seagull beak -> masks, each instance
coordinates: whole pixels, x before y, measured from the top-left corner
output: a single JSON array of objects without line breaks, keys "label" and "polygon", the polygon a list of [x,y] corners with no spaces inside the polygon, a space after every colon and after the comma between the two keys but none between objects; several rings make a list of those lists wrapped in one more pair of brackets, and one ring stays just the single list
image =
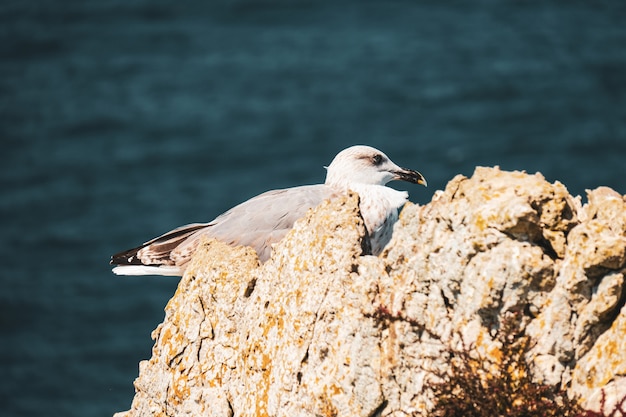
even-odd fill
[{"label": "seagull beak", "polygon": [[393,172],[394,176],[394,180],[399,180],[409,182],[415,184],[419,184],[427,186],[427,182],[423,175],[417,171],[409,169],[404,168],[400,168],[399,170]]}]

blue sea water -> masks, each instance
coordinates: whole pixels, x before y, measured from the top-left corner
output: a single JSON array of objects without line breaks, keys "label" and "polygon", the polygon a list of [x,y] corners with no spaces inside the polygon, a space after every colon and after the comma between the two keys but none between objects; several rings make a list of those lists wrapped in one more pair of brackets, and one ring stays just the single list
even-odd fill
[{"label": "blue sea water", "polygon": [[0,245],[0,414],[8,416],[102,416],[130,408],[139,361],[151,357],[150,333],[162,320],[164,306],[177,287],[177,279],[158,277],[120,277],[110,274],[109,256],[184,223],[209,220],[233,205],[268,189],[324,181],[324,166],[343,148],[358,142],[379,147],[400,165],[420,170],[428,178],[429,188],[397,183],[396,187],[409,190],[413,202],[425,203],[456,174],[470,175],[477,164],[543,173],[549,181],[561,180],[574,195],[604,184],[626,194],[626,3],[620,1],[568,2],[510,1],[286,1],[282,0],[186,1],[4,0],[0,6],[0,214],[2,221]]}]

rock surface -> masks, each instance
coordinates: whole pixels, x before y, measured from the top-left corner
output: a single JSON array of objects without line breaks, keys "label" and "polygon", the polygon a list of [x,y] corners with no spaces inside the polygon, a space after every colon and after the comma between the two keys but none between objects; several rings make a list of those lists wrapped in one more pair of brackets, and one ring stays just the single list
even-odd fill
[{"label": "rock surface", "polygon": [[[542,176],[478,167],[471,178],[457,176],[425,206],[406,205],[395,228],[393,239],[380,257],[361,256],[368,243],[356,195],[325,203],[308,214],[275,249],[271,260],[260,266],[252,249],[229,247],[213,240],[200,247],[167,308],[165,320],[152,334],[156,342],[151,360],[141,362],[132,409],[117,416],[388,416],[427,415],[433,404],[430,386],[436,379],[432,369],[446,369],[445,346],[472,345],[480,354],[498,359],[499,346],[494,334],[508,313],[520,316],[519,327],[534,342],[527,356],[536,380],[568,389],[569,394],[587,401],[588,408],[612,405],[626,393],[626,316],[624,280],[626,269],[626,199],[604,186],[589,192],[587,205],[572,197],[561,183],[549,184]],[[380,311],[388,313],[386,320],[381,320]]]}]

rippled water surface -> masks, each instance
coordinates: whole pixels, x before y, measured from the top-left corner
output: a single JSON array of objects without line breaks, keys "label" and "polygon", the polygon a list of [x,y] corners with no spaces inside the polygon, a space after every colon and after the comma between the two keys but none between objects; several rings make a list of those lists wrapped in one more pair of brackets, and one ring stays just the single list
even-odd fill
[{"label": "rippled water surface", "polygon": [[177,286],[176,279],[159,277],[126,278],[110,274],[108,256],[186,222],[209,220],[236,203],[268,189],[324,181],[324,167],[340,149],[359,142],[379,147],[400,165],[420,170],[428,178],[429,188],[400,184],[415,202],[425,203],[456,174],[471,175],[476,164],[543,173],[549,181],[561,180],[575,195],[604,184],[626,194],[626,7],[619,1],[589,2],[479,1],[475,2],[397,1],[334,2],[330,1],[82,1],[6,0],[0,6],[0,214],[2,218],[0,316],[0,401],[5,415],[101,416],[129,408],[139,361],[151,355],[150,333],[163,318],[163,308]]}]

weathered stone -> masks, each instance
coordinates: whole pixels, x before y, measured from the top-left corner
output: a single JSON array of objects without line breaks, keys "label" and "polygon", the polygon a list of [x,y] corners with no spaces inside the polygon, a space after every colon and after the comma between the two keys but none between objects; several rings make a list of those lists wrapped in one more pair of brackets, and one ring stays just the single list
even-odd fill
[{"label": "weathered stone", "polygon": [[617,379],[612,381],[606,385],[593,391],[589,397],[584,402],[584,408],[591,411],[598,413],[603,416],[622,417],[626,415],[626,414],[620,411],[626,410],[626,401],[623,400],[626,398],[626,378],[620,377]]},{"label": "weathered stone", "polygon": [[541,175],[501,171],[496,168],[477,168],[472,178],[457,176],[425,206],[408,204],[402,212],[389,245],[379,257],[361,255],[368,242],[356,195],[322,204],[297,223],[293,231],[275,247],[271,260],[260,266],[252,249],[229,247],[213,240],[201,246],[167,307],[165,320],[152,334],[156,342],[151,360],[141,363],[132,409],[119,416],[177,415],[236,416],[262,415],[283,416],[387,416],[428,415],[433,405],[432,383],[448,368],[445,349],[471,346],[481,356],[501,360],[502,345],[496,336],[504,317],[517,316],[520,331],[533,340],[527,357],[537,380],[567,389],[571,395],[586,399],[589,408],[615,404],[625,392],[622,376],[626,374],[626,316],[624,278],[626,271],[626,199],[605,186],[589,192],[587,205],[569,195],[562,183],[549,184]]}]

